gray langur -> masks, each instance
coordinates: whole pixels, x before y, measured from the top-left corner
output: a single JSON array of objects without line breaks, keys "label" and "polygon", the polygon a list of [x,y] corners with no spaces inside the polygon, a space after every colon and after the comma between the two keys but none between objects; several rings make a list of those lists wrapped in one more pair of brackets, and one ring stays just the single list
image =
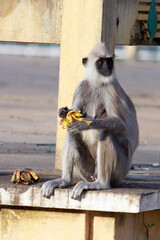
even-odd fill
[{"label": "gray langur", "polygon": [[[50,197],[53,193],[55,188],[64,188],[72,185],[73,166],[75,166],[77,170],[84,182],[81,182],[73,188],[72,195],[72,199],[79,199],[84,190],[93,190],[108,189],[119,184],[122,181],[129,171],[133,154],[138,144],[139,132],[135,108],[132,102],[120,85],[115,75],[114,64],[114,56],[106,49],[104,44],[102,43],[96,45],[87,57],[82,59],[82,62],[85,67],[85,75],[83,80],[78,85],[74,93],[73,102],[71,109],[80,110],[84,117],[92,122],[89,126],[84,122],[76,122],[71,125],[67,131],[66,136],[63,155],[62,178],[49,181],[43,184],[42,189],[42,194],[46,197]],[[64,118],[70,109],[67,107],[59,109],[59,116]]]}]

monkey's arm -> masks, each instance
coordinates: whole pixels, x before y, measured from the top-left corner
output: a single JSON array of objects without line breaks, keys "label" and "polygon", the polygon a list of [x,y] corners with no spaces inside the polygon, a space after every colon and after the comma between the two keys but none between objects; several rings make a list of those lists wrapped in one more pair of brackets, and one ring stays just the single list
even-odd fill
[{"label": "monkey's arm", "polygon": [[82,114],[84,113],[83,109],[85,104],[85,101],[88,95],[89,95],[90,89],[89,81],[87,80],[82,80],[78,85],[74,93],[72,105],[72,109],[77,110],[75,111],[79,111],[80,110]]},{"label": "monkey's arm", "polygon": [[106,130],[110,132],[113,132],[115,134],[120,134],[125,132],[126,130],[126,125],[125,121],[117,117],[111,116],[106,118],[100,119],[94,119],[90,125],[89,124],[89,129],[99,129]]},{"label": "monkey's arm", "polygon": [[120,118],[111,116],[112,117],[109,117],[101,119],[102,118],[96,119],[91,119],[89,118],[88,120],[93,122],[89,125],[88,125],[84,122],[77,122],[68,127],[68,131],[74,133],[81,132],[83,130],[96,129],[105,130],[111,132],[115,134],[120,134],[125,132],[126,130],[126,126],[125,121],[121,120]]}]

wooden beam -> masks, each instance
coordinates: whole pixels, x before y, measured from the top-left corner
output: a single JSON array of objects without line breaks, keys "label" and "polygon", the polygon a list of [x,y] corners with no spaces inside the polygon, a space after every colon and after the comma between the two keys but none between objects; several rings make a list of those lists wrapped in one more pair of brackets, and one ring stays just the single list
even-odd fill
[{"label": "wooden beam", "polygon": [[102,32],[102,41],[106,43],[106,47],[112,52],[114,52],[115,45],[117,40],[117,17],[118,19],[117,10],[117,0],[107,1],[109,0],[104,0],[103,5],[103,9]]},{"label": "wooden beam", "polygon": [[154,38],[160,38],[160,32],[156,32],[154,36]]},{"label": "wooden beam", "polygon": [[[143,3],[147,3],[145,4],[150,3],[153,1],[151,0],[139,0],[139,4]],[[160,0],[155,0],[155,3],[160,3]]]},{"label": "wooden beam", "polygon": [[0,7],[0,41],[28,42],[47,43],[52,43],[59,44],[61,36],[61,27],[62,5],[62,0],[50,0],[46,1],[42,0],[32,0],[28,1],[24,0],[1,0]]},{"label": "wooden beam", "polygon": [[[148,20],[148,14],[138,14],[138,19],[137,20],[143,21]],[[160,21],[160,15],[158,13],[157,16],[157,20]]]},{"label": "wooden beam", "polygon": [[[150,8],[150,5],[139,5],[138,10],[138,11],[145,12],[149,12]],[[160,6],[156,6],[156,11],[159,12],[160,12]]]},{"label": "wooden beam", "polygon": [[104,0],[103,11],[103,19],[102,36],[102,40],[106,42],[106,46],[110,48],[113,51],[115,44],[122,45],[120,44],[126,45],[130,45],[131,43],[131,30],[134,26],[136,24],[136,20],[138,17],[138,1],[136,0],[129,0],[131,1],[125,0],[121,1],[113,0],[112,1]]},{"label": "wooden beam", "polygon": [[118,15],[119,19],[118,32],[117,43],[115,44],[124,45],[130,45],[131,43],[131,32],[135,25],[138,14],[138,1],[136,0],[124,0],[122,1],[118,1]]},{"label": "wooden beam", "polygon": [[[148,29],[148,26],[146,21],[144,24],[145,29]],[[160,23],[157,24],[157,29],[160,29]]]}]

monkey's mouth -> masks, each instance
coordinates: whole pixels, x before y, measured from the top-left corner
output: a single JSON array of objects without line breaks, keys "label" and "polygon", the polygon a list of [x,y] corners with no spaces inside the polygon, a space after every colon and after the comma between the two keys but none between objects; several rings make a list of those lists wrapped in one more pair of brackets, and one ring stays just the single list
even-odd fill
[{"label": "monkey's mouth", "polygon": [[106,77],[109,77],[111,75],[111,71],[107,70],[108,71],[104,70],[106,71],[101,70],[100,74],[101,72],[101,76],[102,75]]}]

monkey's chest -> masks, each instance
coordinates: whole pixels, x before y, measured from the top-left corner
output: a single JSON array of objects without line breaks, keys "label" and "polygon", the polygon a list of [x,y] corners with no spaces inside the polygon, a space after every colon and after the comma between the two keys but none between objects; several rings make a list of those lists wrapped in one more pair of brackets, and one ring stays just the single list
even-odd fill
[{"label": "monkey's chest", "polygon": [[104,105],[105,104],[101,103],[91,102],[92,103],[88,103],[86,107],[83,109],[83,113],[87,113],[88,116],[94,118],[103,118],[107,117],[107,110]]},{"label": "monkey's chest", "polygon": [[107,111],[103,104],[102,103],[98,105],[96,110],[95,111],[95,118],[106,118],[107,116]]},{"label": "monkey's chest", "polygon": [[89,97],[87,97],[85,96],[83,100],[83,113],[87,113],[88,116],[94,118],[103,118],[107,117],[109,108],[108,105],[109,107],[108,103],[110,102],[109,99],[109,95],[107,91],[104,91],[103,87],[101,90],[101,88],[99,89],[92,89],[90,92]]},{"label": "monkey's chest", "polygon": [[100,134],[100,130],[96,130],[90,129],[91,130],[83,131],[82,132],[82,138],[84,142],[88,147],[89,150],[94,160],[96,160],[97,156],[97,151],[98,139]]},{"label": "monkey's chest", "polygon": [[[98,141],[100,134],[101,130],[97,129],[89,129],[91,130],[83,131],[82,132],[82,138],[86,145],[87,145],[90,152],[94,160],[96,160],[97,156],[97,151]],[[106,118],[107,116],[107,110],[101,100],[100,102],[98,98],[97,100],[90,101],[86,104],[86,108],[84,110],[85,114],[86,112],[88,116],[95,119],[100,118]]]}]

